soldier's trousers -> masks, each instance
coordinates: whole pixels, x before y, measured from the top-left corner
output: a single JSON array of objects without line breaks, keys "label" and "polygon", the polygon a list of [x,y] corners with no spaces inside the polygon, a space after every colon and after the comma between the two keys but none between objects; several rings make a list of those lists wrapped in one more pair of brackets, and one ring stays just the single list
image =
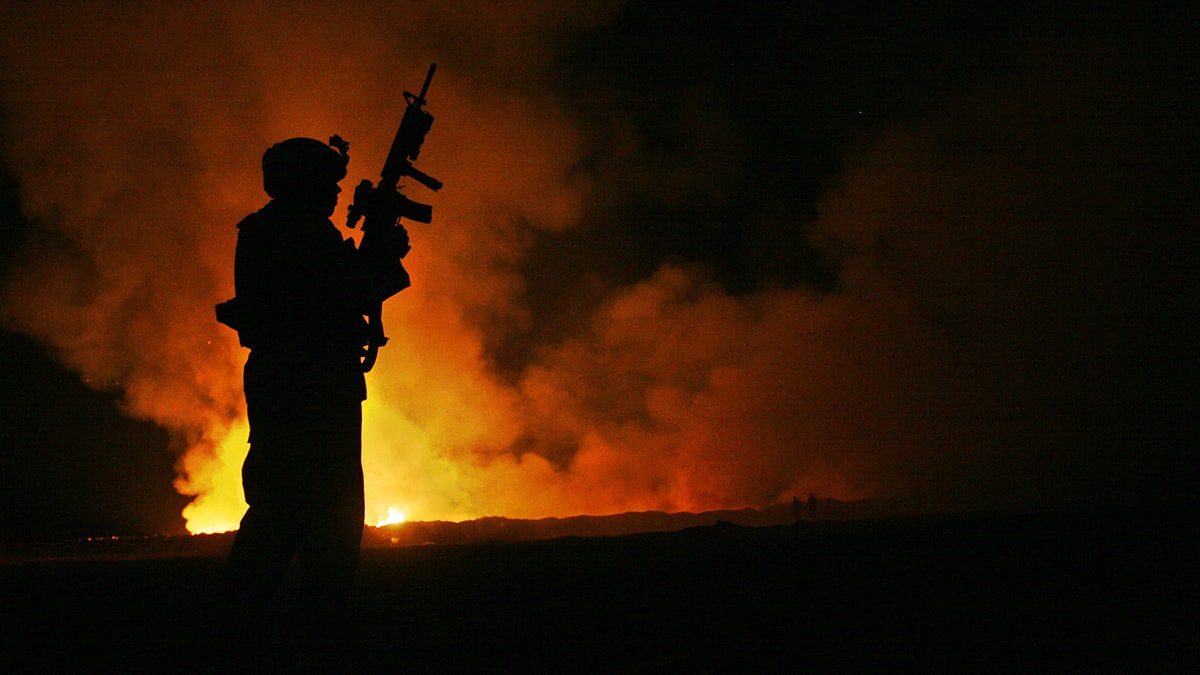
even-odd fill
[{"label": "soldier's trousers", "polygon": [[314,601],[335,600],[346,593],[353,585],[363,530],[364,505],[361,454],[361,402],[350,397],[307,391],[302,387],[279,387],[277,380],[264,392],[253,385],[249,363],[247,373],[247,402],[251,428],[251,448],[242,469],[244,494],[249,508],[243,518],[227,562],[226,573],[231,592],[247,600],[272,598],[294,557],[299,559],[302,592]]}]

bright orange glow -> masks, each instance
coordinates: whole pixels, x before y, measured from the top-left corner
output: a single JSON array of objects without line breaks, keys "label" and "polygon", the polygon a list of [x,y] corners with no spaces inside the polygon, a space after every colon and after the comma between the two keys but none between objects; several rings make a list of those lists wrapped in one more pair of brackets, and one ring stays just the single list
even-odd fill
[{"label": "bright orange glow", "polygon": [[375,524],[376,527],[383,527],[389,525],[404,523],[406,519],[404,511],[396,507],[389,507],[387,515],[379,519]]},{"label": "bright orange glow", "polygon": [[[398,503],[409,520],[460,520],[496,515],[520,518],[761,506],[813,491],[822,497],[855,498],[872,489],[857,458],[877,452],[858,415],[863,390],[886,404],[905,395],[894,386],[908,375],[861,359],[879,351],[868,343],[911,323],[908,316],[882,315],[884,323],[853,324],[853,295],[818,302],[801,288],[732,297],[694,270],[666,266],[637,284],[603,289],[589,315],[570,318],[582,329],[556,343],[538,344],[519,372],[498,374],[488,349],[529,328],[530,302],[520,270],[535,232],[578,228],[591,187],[579,131],[554,97],[536,90],[550,64],[547,51],[527,48],[556,22],[603,21],[565,2],[561,11],[513,12],[485,51],[505,56],[497,64],[441,58],[427,107],[436,118],[418,166],[446,184],[436,195],[411,184],[408,196],[434,206],[433,224],[410,224],[412,287],[387,302],[382,315],[390,341],[368,379],[369,397],[362,408],[366,524],[389,520]],[[263,149],[285,137],[341,135],[353,144],[343,202],[332,220],[344,223],[346,195],[360,178],[375,179],[402,113],[401,90],[417,86],[438,45],[429,44],[429,22],[494,26],[484,7],[466,3],[452,15],[410,4],[316,21],[302,12],[291,18],[243,6],[214,24],[209,10],[156,8],[176,31],[145,30],[157,20],[113,24],[105,11],[83,9],[13,34],[11,102],[11,137],[23,139],[20,152],[9,153],[25,212],[60,229],[63,236],[19,259],[4,289],[5,324],[53,345],[64,364],[95,382],[118,382],[128,412],[171,429],[179,452],[177,490],[194,498],[182,514],[191,533],[232,531],[246,511],[239,472],[248,448],[241,375],[247,352],[213,316],[213,305],[232,296],[236,222],[264,204],[259,163]],[[105,57],[86,64],[60,49],[65,42]],[[915,433],[886,434],[890,449],[916,447]],[[223,31],[220,41],[178,41],[178,35],[207,34],[215,24]],[[165,54],[174,55],[171,68],[145,69]],[[945,419],[917,412],[904,421]]]},{"label": "bright orange glow", "polygon": [[183,513],[188,531],[194,534],[218,533],[236,530],[246,509],[241,487],[241,465],[247,453],[248,423],[242,418],[225,431],[219,442],[213,446],[196,446],[182,458],[180,468],[182,476],[176,481],[176,488],[183,494],[197,495],[185,508]]}]

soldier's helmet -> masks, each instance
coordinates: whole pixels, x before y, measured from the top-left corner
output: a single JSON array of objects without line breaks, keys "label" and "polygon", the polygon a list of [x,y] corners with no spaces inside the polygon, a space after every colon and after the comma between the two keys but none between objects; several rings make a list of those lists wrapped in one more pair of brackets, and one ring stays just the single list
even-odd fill
[{"label": "soldier's helmet", "polygon": [[273,198],[291,195],[303,195],[310,190],[317,189],[336,183],[346,176],[348,156],[315,139],[299,137],[277,143],[266,150],[262,158],[263,186],[267,194]]}]

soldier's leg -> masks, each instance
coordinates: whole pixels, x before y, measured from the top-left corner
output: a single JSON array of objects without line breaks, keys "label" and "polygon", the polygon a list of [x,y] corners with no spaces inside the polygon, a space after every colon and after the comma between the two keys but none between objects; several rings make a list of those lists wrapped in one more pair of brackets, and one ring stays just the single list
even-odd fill
[{"label": "soldier's leg", "polygon": [[327,434],[322,434],[321,464],[318,481],[313,490],[313,517],[300,551],[301,572],[305,588],[316,598],[337,598],[350,592],[358,564],[363,527],[364,509],[363,480],[361,460],[361,408],[358,402],[327,411],[325,418]]},{"label": "soldier's leg", "polygon": [[246,500],[250,507],[243,518],[226,563],[226,580],[231,597],[242,600],[268,602],[272,599],[292,559],[299,548],[303,533],[301,515],[291,483],[291,467],[287,466],[285,449],[267,441],[254,443],[243,467],[243,487]]},{"label": "soldier's leg", "polygon": [[244,516],[227,560],[225,573],[227,586],[232,599],[254,603],[270,604],[298,547],[298,538],[295,525],[282,514],[267,509],[251,507]]},{"label": "soldier's leg", "polygon": [[357,569],[363,529],[363,515],[361,496],[357,508],[341,508],[333,509],[314,519],[300,552],[300,559],[302,578],[307,594],[316,601],[335,600],[345,596],[352,588]]}]

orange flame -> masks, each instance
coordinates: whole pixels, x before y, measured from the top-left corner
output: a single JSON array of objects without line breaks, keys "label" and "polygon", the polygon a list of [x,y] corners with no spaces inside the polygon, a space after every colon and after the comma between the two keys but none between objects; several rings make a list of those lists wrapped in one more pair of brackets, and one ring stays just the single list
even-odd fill
[{"label": "orange flame", "polygon": [[[262,204],[258,158],[264,148],[285,137],[340,134],[353,142],[349,181],[376,175],[401,112],[397,92],[418,82],[429,60],[427,21],[504,27],[490,38],[496,62],[443,59],[428,107],[438,119],[422,153],[421,168],[447,185],[437,195],[409,191],[434,206],[434,224],[410,227],[414,249],[407,260],[415,285],[386,304],[383,317],[391,340],[369,378],[363,430],[367,524],[382,521],[398,503],[409,518],[457,520],[490,515],[529,517],[754,506],[810,491],[835,496],[812,482],[855,473],[847,460],[867,441],[854,431],[838,436],[816,427],[803,405],[853,404],[858,389],[872,386],[870,371],[850,387],[808,353],[844,360],[859,344],[840,345],[848,313],[833,300],[819,307],[802,289],[733,299],[692,271],[666,267],[642,284],[608,290],[610,298],[580,324],[591,328],[559,344],[544,344],[522,374],[499,376],[485,347],[529,318],[520,267],[534,232],[576,228],[589,190],[578,131],[553,98],[536,90],[549,64],[547,49],[529,49],[555,25],[604,20],[599,10],[511,11],[503,23],[471,15],[489,8],[465,2],[454,17],[408,5],[371,16],[339,15],[342,32],[241,6],[219,21],[196,9],[147,8],[141,22],[124,25],[99,6],[5,28],[11,69],[12,134],[23,146],[10,160],[21,181],[23,209],[63,230],[62,243],[31,251],[4,289],[5,321],[54,345],[67,365],[99,381],[121,382],[129,411],[172,429],[182,450],[177,489],[195,497],[183,513],[191,533],[234,530],[245,510],[239,472],[248,447],[239,373],[245,356],[233,333],[215,322],[211,306],[231,296],[236,221]],[[218,25],[222,40],[180,40],[179,35],[208,34]],[[865,487],[848,480],[836,496],[849,497]],[[878,397],[903,395],[884,381]],[[171,68],[144,68],[173,54]],[[379,23],[405,27],[406,33],[378,29]]]},{"label": "orange flame", "polygon": [[389,525],[398,524],[406,522],[406,517],[404,511],[397,507],[388,507],[387,515],[380,518],[375,524],[376,527],[383,527]]}]

